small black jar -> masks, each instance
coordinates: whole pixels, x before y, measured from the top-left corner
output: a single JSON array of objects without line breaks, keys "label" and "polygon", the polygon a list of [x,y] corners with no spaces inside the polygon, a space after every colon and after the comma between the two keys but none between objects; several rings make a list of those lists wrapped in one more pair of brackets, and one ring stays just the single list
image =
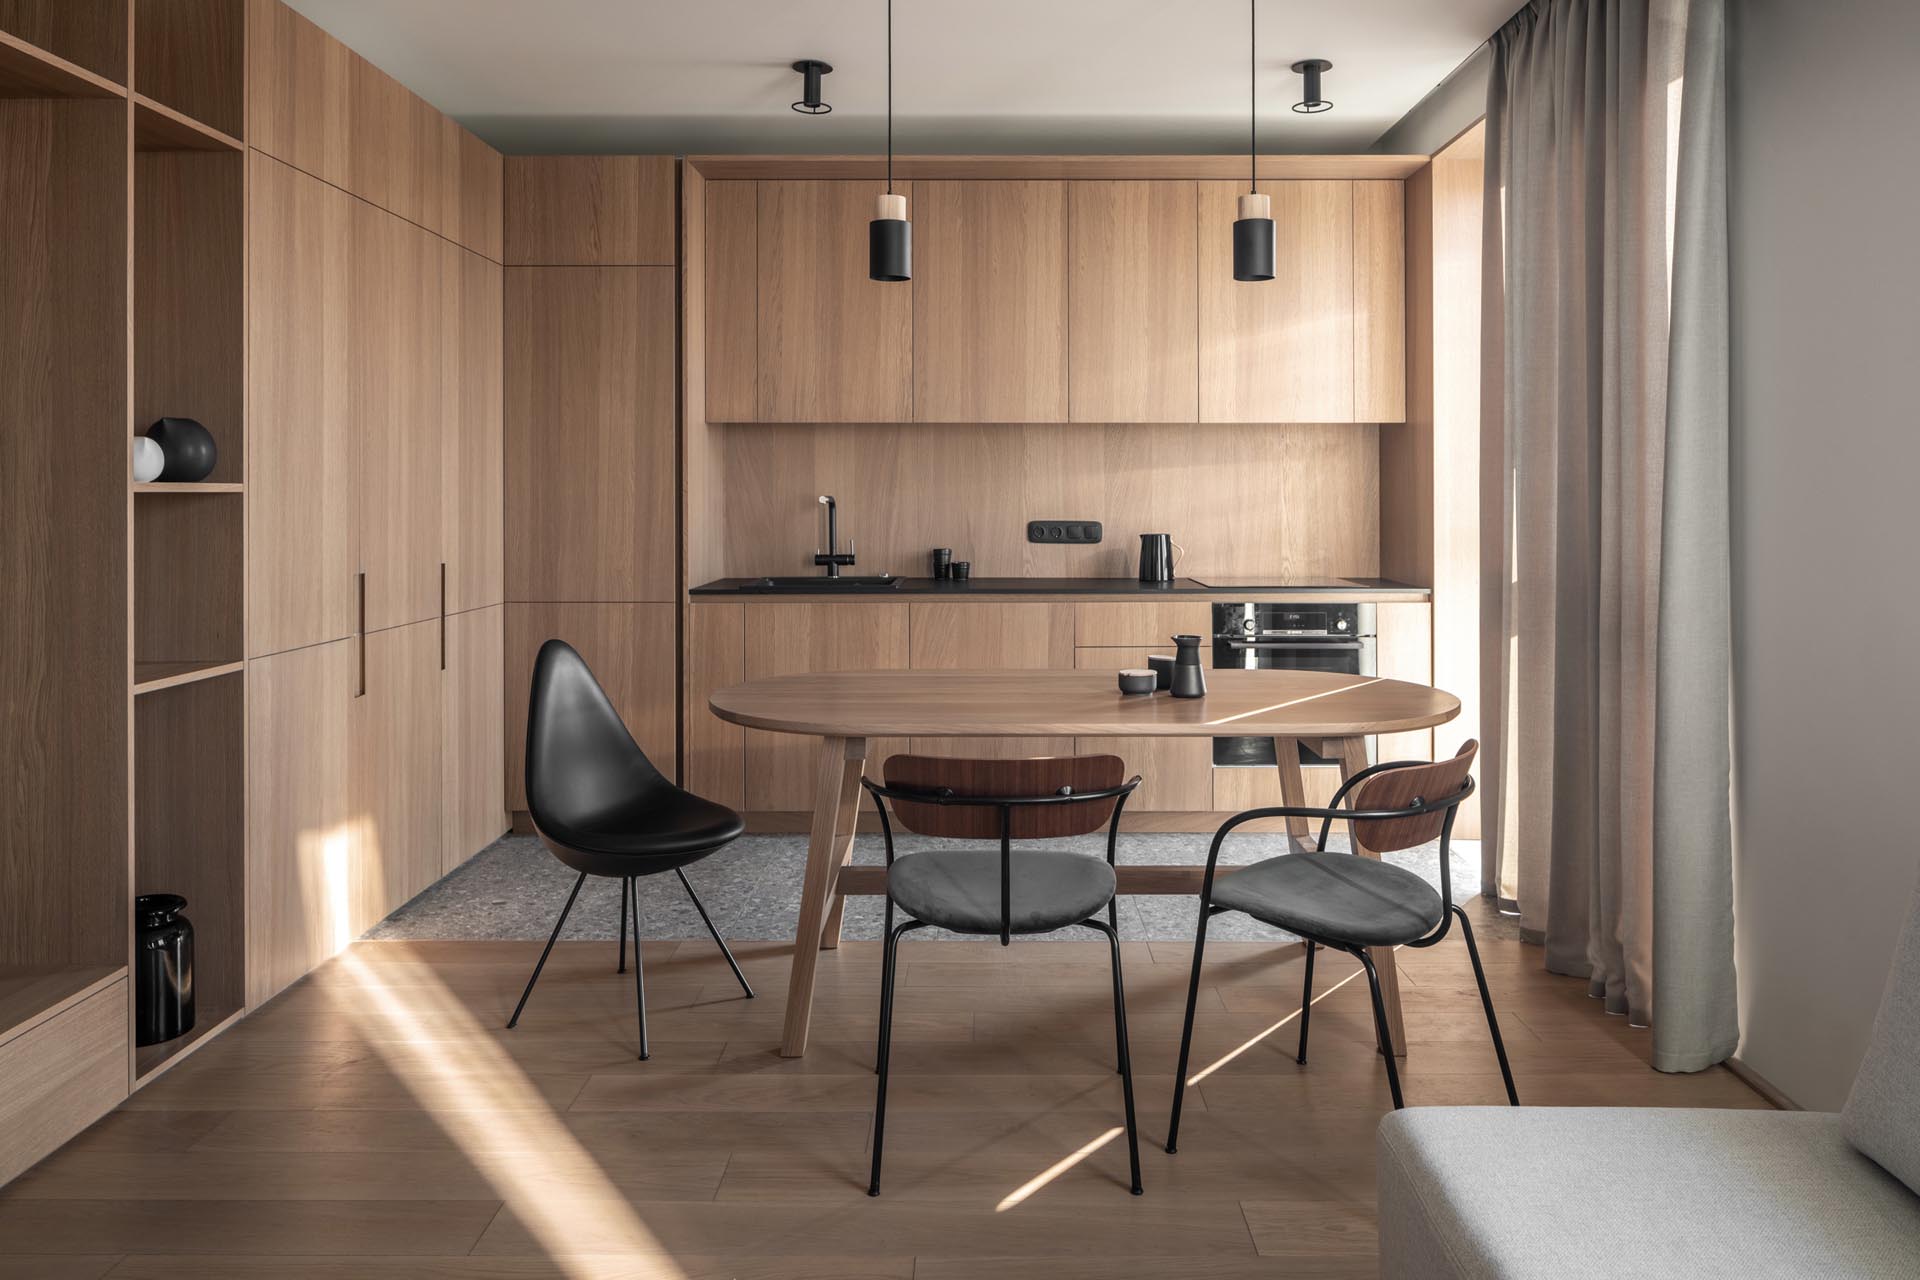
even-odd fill
[{"label": "small black jar", "polygon": [[142,1046],[167,1042],[191,1030],[195,1023],[193,984],[193,925],[180,914],[188,906],[186,898],[172,894],[141,895],[135,899],[136,942],[134,964],[136,1044]]}]

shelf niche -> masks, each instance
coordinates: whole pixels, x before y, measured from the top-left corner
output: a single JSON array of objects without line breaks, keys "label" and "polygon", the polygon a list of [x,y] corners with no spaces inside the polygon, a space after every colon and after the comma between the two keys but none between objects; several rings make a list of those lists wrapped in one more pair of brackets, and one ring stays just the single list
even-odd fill
[{"label": "shelf niche", "polygon": [[134,30],[136,86],[142,96],[233,140],[243,135],[245,112],[245,0],[138,0]]},{"label": "shelf niche", "polygon": [[157,690],[135,700],[134,894],[175,893],[188,899],[184,914],[194,927],[195,1029],[168,1043],[136,1051],[136,1081],[199,1040],[242,1007],[245,999],[244,674],[238,672]]}]

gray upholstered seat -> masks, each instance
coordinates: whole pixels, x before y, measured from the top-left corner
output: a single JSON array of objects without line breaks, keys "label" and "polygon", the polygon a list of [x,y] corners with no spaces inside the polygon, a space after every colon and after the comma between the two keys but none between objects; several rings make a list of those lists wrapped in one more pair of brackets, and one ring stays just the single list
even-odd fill
[{"label": "gray upholstered seat", "polygon": [[1395,945],[1424,937],[1440,924],[1446,908],[1437,890],[1415,873],[1375,859],[1334,853],[1284,855],[1253,864],[1220,879],[1213,888],[1212,901],[1218,907],[1239,911],[1281,929],[1330,942],[1369,946]]},{"label": "gray upholstered seat", "polygon": [[[894,902],[916,920],[962,933],[999,934],[1002,922],[1000,852],[994,848],[917,853],[898,856],[888,869],[888,890]],[[1078,923],[1105,911],[1116,890],[1115,872],[1103,859],[1071,851],[1016,849],[1010,857],[1011,934],[1046,932]]]},{"label": "gray upholstered seat", "polygon": [[1920,1198],[1846,1142],[1836,1114],[1704,1109],[1503,1108],[1417,1108],[1389,1114],[1377,1141],[1382,1276],[1392,1280],[1479,1280],[1485,1278],[1739,1277],[1743,1280],[1784,1280],[1818,1276],[1910,1278],[1920,1274]]}]

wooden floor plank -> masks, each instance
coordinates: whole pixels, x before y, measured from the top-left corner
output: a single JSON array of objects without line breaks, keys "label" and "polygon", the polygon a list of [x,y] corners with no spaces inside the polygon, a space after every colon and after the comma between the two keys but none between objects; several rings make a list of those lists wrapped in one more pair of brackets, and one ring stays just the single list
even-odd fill
[{"label": "wooden floor plank", "polygon": [[[1192,951],[1185,944],[1123,943],[1146,1196],[1129,1196],[1104,943],[993,945],[913,939],[902,950],[884,1196],[864,1195],[872,1131],[879,947],[853,941],[820,956],[811,1048],[803,1059],[779,1056],[790,943],[741,943],[736,949],[761,997],[746,1001],[710,941],[646,945],[652,1060],[637,1062],[631,976],[615,973],[609,943],[561,943],[517,1031],[503,1029],[540,944],[525,942],[359,943],[208,1046],[0,1193],[0,1279],[413,1280],[829,1280],[1243,1280],[1271,1276],[1359,1277],[1375,1272],[1373,1138],[1389,1096],[1358,965],[1334,953],[1318,958],[1309,1062],[1295,1062],[1303,952],[1298,946],[1216,943],[1204,967],[1179,1156],[1163,1151]],[[1537,1105],[1765,1106],[1725,1070],[1676,1077],[1651,1070],[1649,1034],[1605,1013],[1581,981],[1544,974],[1537,951],[1490,939],[1486,966],[1524,1102]],[[1452,941],[1401,957],[1410,1044],[1402,1075],[1410,1105],[1502,1102],[1503,1090],[1463,947]]]}]

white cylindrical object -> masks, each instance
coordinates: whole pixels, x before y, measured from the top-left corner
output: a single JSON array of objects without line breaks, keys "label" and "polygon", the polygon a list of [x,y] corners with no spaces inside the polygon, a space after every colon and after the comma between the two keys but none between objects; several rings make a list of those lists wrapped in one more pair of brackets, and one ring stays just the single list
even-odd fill
[{"label": "white cylindrical object", "polygon": [[164,470],[164,454],[158,442],[144,436],[132,439],[132,473],[135,483],[146,483],[154,481]]},{"label": "white cylindrical object", "polygon": [[882,220],[907,220],[908,216],[906,197],[902,194],[882,193],[877,197],[876,218]]},{"label": "white cylindrical object", "polygon": [[1264,194],[1248,193],[1238,196],[1238,218],[1243,219],[1271,219],[1271,198]]}]

